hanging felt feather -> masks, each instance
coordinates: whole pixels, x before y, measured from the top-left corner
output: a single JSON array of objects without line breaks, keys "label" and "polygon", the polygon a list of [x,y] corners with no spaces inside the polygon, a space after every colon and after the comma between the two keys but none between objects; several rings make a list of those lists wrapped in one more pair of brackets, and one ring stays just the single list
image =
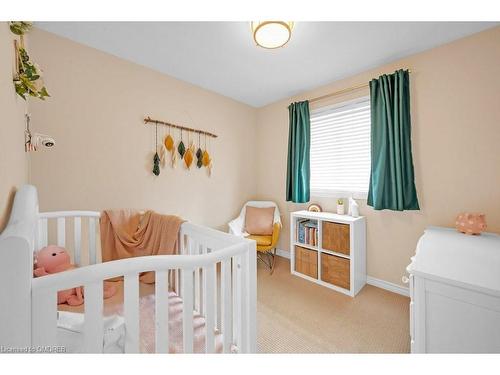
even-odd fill
[{"label": "hanging felt feather", "polygon": [[177,154],[174,149],[171,153],[172,157],[171,158],[171,164],[172,168],[176,168],[177,164]]},{"label": "hanging felt feather", "polygon": [[[163,142],[162,141],[159,145],[159,150],[160,164],[160,168],[164,168],[166,164],[166,157],[168,152]],[[163,139],[165,135],[165,131],[163,127],[162,128],[160,138],[161,139]]]},{"label": "hanging felt feather", "polygon": [[211,175],[213,165],[211,160],[209,164],[207,167],[207,171],[209,178]]},{"label": "hanging felt feather", "polygon": [[158,123],[156,123],[155,137],[155,141],[156,151],[153,160],[153,167],[152,171],[155,176],[158,176],[160,173],[160,168],[159,164],[160,162],[160,158],[158,154]]},{"label": "hanging felt feather", "polygon": [[[206,151],[207,153],[207,160],[208,158],[207,165],[207,173],[209,177],[211,176],[213,165],[213,161],[210,157],[208,153],[208,151]],[[209,147],[210,145],[210,139],[209,141]]]},{"label": "hanging felt feather", "polygon": [[183,142],[182,135],[182,128],[181,130],[181,140],[178,146],[178,150],[179,154],[181,157],[182,158],[183,158],[186,148],[185,150],[185,146]]},{"label": "hanging felt feather", "polygon": [[160,151],[159,155],[160,159],[160,165],[163,169],[165,167],[166,163],[166,156],[168,152],[163,144],[160,147]]},{"label": "hanging felt feather", "polygon": [[198,168],[201,168],[203,164],[202,161],[203,152],[201,148],[200,135],[200,133],[198,133],[198,148],[196,152],[197,164],[196,164]]}]

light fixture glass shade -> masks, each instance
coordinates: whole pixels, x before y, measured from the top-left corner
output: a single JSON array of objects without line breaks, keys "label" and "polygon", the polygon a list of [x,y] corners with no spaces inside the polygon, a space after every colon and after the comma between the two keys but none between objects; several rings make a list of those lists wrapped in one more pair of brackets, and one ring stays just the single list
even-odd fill
[{"label": "light fixture glass shade", "polygon": [[255,21],[251,23],[252,25],[253,37],[257,45],[258,45],[264,48],[271,49],[278,48],[284,46],[290,39],[293,26],[293,22],[285,21],[261,21],[255,22]]}]

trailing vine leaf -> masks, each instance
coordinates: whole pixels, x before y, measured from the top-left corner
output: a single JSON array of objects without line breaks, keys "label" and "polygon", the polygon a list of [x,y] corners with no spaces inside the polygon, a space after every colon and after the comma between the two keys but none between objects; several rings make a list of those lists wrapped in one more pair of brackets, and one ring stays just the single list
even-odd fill
[{"label": "trailing vine leaf", "polygon": [[24,21],[11,21],[9,27],[10,25],[10,28],[11,32],[17,35],[23,35],[27,32],[32,28],[32,22]]},{"label": "trailing vine leaf", "polygon": [[10,29],[13,34],[21,36],[21,45],[16,49],[18,69],[13,79],[16,93],[25,100],[30,96],[45,100],[45,98],[50,96],[43,82],[42,76],[42,72],[39,66],[31,61],[29,56],[23,44],[23,35],[31,29],[33,23],[24,21],[17,21],[13,22],[10,22]]}]

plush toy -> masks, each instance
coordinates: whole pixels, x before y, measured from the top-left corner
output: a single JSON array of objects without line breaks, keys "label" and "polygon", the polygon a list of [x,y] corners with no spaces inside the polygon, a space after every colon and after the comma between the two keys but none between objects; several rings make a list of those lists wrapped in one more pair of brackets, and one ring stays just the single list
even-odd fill
[{"label": "plush toy", "polygon": [[[36,253],[35,262],[34,276],[38,277],[65,271],[72,269],[76,267],[70,263],[70,256],[64,248],[52,245],[48,245]],[[84,296],[83,287],[76,287],[76,288],[58,291],[58,304],[67,303],[68,305],[77,306],[84,303]],[[108,298],[112,296],[116,293],[116,288],[111,285],[104,285],[104,290],[103,292],[104,298]]]}]

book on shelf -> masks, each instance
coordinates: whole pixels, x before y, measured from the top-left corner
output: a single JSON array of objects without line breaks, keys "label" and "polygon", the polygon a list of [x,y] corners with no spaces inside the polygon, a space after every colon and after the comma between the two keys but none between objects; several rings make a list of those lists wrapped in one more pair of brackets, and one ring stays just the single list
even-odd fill
[{"label": "book on shelf", "polygon": [[296,238],[297,242],[308,245],[313,246],[317,246],[318,228],[318,222],[315,220],[306,219],[302,219],[297,221],[296,230]]}]

